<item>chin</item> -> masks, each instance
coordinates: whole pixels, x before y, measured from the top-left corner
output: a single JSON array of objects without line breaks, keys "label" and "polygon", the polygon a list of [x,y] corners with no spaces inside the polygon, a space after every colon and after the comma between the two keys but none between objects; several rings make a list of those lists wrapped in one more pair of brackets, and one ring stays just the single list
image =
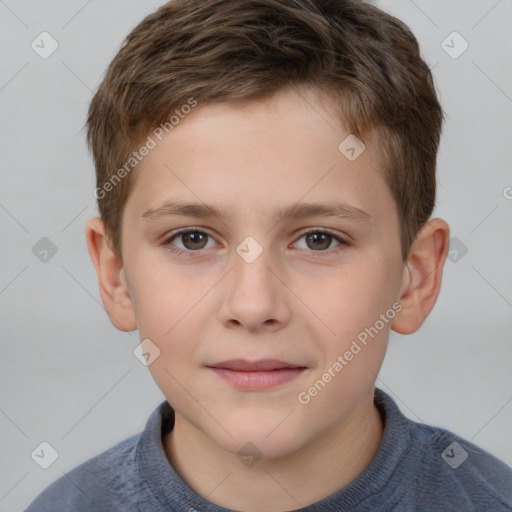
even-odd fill
[{"label": "chin", "polygon": [[240,457],[250,457],[270,459],[276,459],[288,456],[301,448],[307,442],[300,437],[304,435],[304,429],[290,420],[293,413],[286,419],[286,414],[274,414],[260,413],[256,416],[250,415],[243,417],[234,414],[230,421],[224,421],[223,426],[232,436],[228,436],[224,431],[219,437],[219,430],[215,429],[215,435],[211,432],[205,431],[206,435],[213,439],[221,448]]},{"label": "chin", "polygon": [[239,457],[242,463],[248,458],[253,458],[255,462],[260,459],[272,460],[284,458],[290,456],[301,448],[300,440],[295,437],[285,436],[280,436],[266,438],[265,435],[255,436],[245,436],[236,436],[226,445],[220,446],[225,450]]}]

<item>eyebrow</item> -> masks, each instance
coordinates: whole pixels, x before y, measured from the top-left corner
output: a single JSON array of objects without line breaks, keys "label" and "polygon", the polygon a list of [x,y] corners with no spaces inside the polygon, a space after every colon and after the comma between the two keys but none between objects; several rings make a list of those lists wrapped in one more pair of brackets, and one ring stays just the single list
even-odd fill
[{"label": "eyebrow", "polygon": [[[276,209],[272,218],[274,222],[278,222],[286,218],[296,220],[312,217],[323,217],[346,218],[363,221],[374,225],[372,217],[364,211],[356,207],[340,202],[314,203],[299,203],[294,204]],[[170,200],[155,209],[151,208],[142,214],[142,218],[149,220],[155,220],[159,218],[177,215],[187,216],[200,219],[211,217],[216,217],[224,219],[229,217],[228,211],[214,206],[203,203],[190,203],[177,200]]]}]

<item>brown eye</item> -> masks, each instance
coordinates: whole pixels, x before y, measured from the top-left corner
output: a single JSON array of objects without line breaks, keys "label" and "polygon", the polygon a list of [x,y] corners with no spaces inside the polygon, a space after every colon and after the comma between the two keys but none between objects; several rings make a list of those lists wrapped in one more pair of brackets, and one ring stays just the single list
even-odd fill
[{"label": "brown eye", "polygon": [[326,257],[331,255],[335,255],[346,249],[350,244],[349,242],[337,235],[321,229],[315,229],[303,233],[301,237],[295,242],[294,246],[309,253],[309,256],[320,257]]},{"label": "brown eye", "polygon": [[325,250],[329,248],[333,239],[333,236],[327,233],[317,232],[313,232],[306,235],[305,234],[307,247],[314,250]]},{"label": "brown eye", "polygon": [[[189,252],[199,251],[202,249],[213,247],[215,246],[215,240],[207,233],[196,230],[190,230],[186,231],[181,231],[173,235],[164,242],[164,245],[170,245],[175,247],[176,251]],[[209,242],[211,245],[207,246]]]},{"label": "brown eye", "polygon": [[199,232],[189,232],[181,235],[184,246],[188,249],[193,250],[201,249],[205,247],[208,236],[207,234]]}]

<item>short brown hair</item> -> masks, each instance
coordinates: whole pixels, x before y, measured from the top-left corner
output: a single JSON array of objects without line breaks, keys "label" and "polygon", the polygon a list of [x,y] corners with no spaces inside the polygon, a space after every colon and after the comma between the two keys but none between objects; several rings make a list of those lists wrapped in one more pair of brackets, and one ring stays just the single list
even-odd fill
[{"label": "short brown hair", "polygon": [[436,183],[435,174],[437,153],[444,115],[437,97],[430,69],[421,57],[417,40],[404,23],[365,1],[356,0],[172,0],[144,19],[129,35],[111,64],[90,105],[87,123],[87,139],[96,167],[98,206],[114,252],[122,260],[121,231],[123,209],[135,179],[126,163],[137,146],[157,127],[166,123],[176,110],[193,101],[197,104],[266,99],[286,86],[310,85],[335,97],[347,129],[361,139],[374,127],[381,132],[386,168],[381,170],[395,200],[400,221],[402,254],[405,259],[418,231],[431,216],[435,203]]}]

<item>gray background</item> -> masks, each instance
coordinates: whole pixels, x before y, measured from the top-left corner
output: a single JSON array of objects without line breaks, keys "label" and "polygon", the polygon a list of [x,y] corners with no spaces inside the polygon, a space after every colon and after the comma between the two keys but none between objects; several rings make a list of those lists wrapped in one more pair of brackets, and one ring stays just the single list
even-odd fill
[{"label": "gray background", "polygon": [[[88,104],[107,66],[131,28],[163,2],[126,0],[0,0],[0,85],[1,161],[0,222],[3,249],[0,253],[0,315],[1,335],[0,376],[0,511],[21,511],[45,486],[81,462],[142,429],[149,413],[163,398],[146,369],[131,353],[138,344],[138,333],[119,333],[110,323],[101,304],[95,273],[85,245],[85,222],[97,212],[93,195],[94,169],[86,148],[82,129]],[[511,155],[512,73],[512,1],[388,0],[376,3],[406,22],[420,40],[424,57],[432,68],[447,117],[439,158],[439,194],[436,215],[446,218],[459,242],[446,265],[442,291],[436,307],[419,332],[409,336],[392,335],[389,351],[377,384],[393,396],[412,419],[449,428],[512,465],[512,345],[512,229],[512,191]],[[59,453],[57,460],[45,471],[30,456],[43,440],[49,442]],[[42,59],[30,46],[42,31],[48,31],[60,46],[48,59]],[[45,236],[58,248],[44,263],[33,253],[33,247]],[[442,43],[455,30],[469,43],[469,48],[457,58],[450,57],[462,49],[461,41],[452,36]]]}]

